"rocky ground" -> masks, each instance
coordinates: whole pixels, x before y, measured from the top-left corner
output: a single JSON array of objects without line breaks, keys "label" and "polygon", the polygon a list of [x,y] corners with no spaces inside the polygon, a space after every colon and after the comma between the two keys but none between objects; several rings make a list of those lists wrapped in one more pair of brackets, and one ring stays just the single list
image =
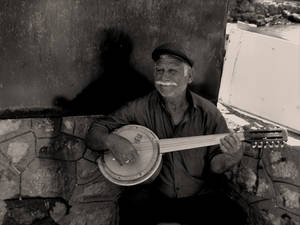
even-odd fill
[{"label": "rocky ground", "polygon": [[289,24],[300,23],[300,0],[290,0],[286,1],[282,0],[230,0],[229,5],[228,22],[234,22],[241,21],[250,23],[255,24],[258,26],[263,26],[282,25]]}]

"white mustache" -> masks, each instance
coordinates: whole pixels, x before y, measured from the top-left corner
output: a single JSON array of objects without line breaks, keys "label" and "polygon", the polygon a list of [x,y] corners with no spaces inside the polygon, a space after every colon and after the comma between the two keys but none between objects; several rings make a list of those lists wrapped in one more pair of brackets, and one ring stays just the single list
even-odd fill
[{"label": "white mustache", "polygon": [[159,81],[154,82],[159,85],[168,86],[177,86],[177,83],[173,82],[167,82]]}]

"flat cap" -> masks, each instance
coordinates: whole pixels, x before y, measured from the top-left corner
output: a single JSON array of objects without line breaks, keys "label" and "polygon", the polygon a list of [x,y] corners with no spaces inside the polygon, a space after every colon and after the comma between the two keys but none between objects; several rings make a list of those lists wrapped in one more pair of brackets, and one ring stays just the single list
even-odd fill
[{"label": "flat cap", "polygon": [[166,43],[156,47],[152,53],[152,58],[155,62],[156,61],[160,58],[161,55],[172,55],[179,59],[180,60],[188,64],[192,67],[193,65],[193,60],[189,57],[187,56],[186,52],[182,46],[177,43],[171,42],[173,43]]}]

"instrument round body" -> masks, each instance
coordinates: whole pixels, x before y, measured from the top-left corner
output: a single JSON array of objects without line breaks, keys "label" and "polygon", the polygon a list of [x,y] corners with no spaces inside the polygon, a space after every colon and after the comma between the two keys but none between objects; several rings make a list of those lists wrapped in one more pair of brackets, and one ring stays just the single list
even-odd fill
[{"label": "instrument round body", "polygon": [[138,157],[136,162],[122,165],[119,164],[110,151],[103,154],[98,160],[98,165],[100,170],[105,177],[110,181],[118,185],[125,186],[129,186],[138,184],[151,182],[159,174],[162,163],[162,156],[159,149],[159,140],[157,136],[149,129],[139,125],[126,125],[113,132],[125,138],[131,142],[136,149],[138,153]]}]

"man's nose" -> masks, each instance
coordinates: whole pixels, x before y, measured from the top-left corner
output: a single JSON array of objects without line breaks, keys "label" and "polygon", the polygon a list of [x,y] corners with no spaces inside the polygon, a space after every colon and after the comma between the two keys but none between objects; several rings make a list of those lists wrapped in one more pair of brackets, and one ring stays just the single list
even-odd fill
[{"label": "man's nose", "polygon": [[162,79],[165,80],[171,80],[172,76],[171,75],[168,71],[164,71],[164,73],[162,75]]}]

